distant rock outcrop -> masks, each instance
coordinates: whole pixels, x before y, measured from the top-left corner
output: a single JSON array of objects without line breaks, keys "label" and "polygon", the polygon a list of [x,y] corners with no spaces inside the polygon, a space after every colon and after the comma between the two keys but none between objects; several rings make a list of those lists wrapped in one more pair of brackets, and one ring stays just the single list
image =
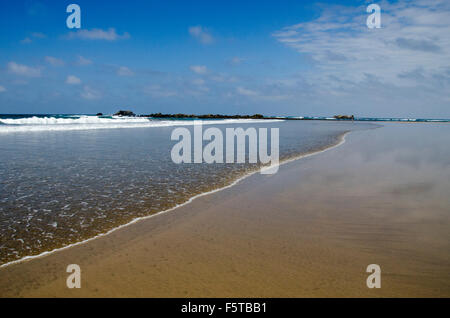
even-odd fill
[{"label": "distant rock outcrop", "polygon": [[260,114],[248,115],[232,115],[210,114],[197,115],[191,114],[184,114],[180,113],[176,114],[172,114],[152,113],[154,114],[144,115],[140,115],[141,117],[164,118],[183,118],[206,119],[270,119],[273,117],[264,117],[264,116]]},{"label": "distant rock outcrop", "polygon": [[334,118],[338,120],[354,120],[354,115],[349,116],[347,115],[335,115]]},{"label": "distant rock outcrop", "polygon": [[103,116],[103,113],[97,113],[96,116]]},{"label": "distant rock outcrop", "polygon": [[119,110],[118,112],[113,115],[118,116],[122,116],[133,117],[137,116],[131,111],[127,110]]}]

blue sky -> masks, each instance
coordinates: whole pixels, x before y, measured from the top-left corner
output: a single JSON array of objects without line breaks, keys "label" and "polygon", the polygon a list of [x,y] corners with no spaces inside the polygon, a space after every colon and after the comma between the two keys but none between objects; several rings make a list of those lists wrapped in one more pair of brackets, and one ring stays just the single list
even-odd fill
[{"label": "blue sky", "polygon": [[[138,113],[162,112],[287,115],[314,115],[355,114],[359,116],[425,117],[450,118],[450,3],[444,0],[380,1],[382,29],[368,29],[366,25],[368,1],[218,1],[93,1],[1,1],[0,16],[0,113],[112,113],[119,109],[131,109]],[[76,2],[81,8],[81,30],[68,29],[66,25],[66,6]]]}]

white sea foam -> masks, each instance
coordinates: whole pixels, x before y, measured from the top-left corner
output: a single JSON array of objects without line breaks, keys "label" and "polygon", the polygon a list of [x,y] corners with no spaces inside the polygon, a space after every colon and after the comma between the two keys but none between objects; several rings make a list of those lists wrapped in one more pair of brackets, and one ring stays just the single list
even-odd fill
[{"label": "white sea foam", "polygon": [[[153,120],[148,118],[138,117],[113,117],[109,118],[93,116],[81,116],[78,118],[35,117],[8,119],[0,119],[0,133],[28,132],[39,131],[56,131],[79,130],[104,129],[135,128],[158,127],[175,126],[194,125],[194,120]],[[239,119],[224,119],[220,120],[205,120],[201,122],[206,125],[218,124],[249,123],[267,122],[280,121],[278,120]]]},{"label": "white sea foam", "polygon": [[22,118],[14,118],[0,119],[1,122],[8,125],[65,125],[88,124],[97,124],[120,123],[133,123],[146,122],[150,121],[146,118],[138,117],[113,117],[109,118],[105,117],[89,116],[68,116],[63,118],[51,117],[37,117],[37,116]]}]

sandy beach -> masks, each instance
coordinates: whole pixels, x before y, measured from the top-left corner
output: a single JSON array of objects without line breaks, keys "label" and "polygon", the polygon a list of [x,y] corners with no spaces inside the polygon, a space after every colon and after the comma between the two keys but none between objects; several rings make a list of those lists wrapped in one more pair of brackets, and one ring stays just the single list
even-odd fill
[{"label": "sandy beach", "polygon": [[[196,199],[191,203],[167,213],[144,220],[87,243],[39,258],[0,268],[0,297],[7,297],[450,297],[450,211],[449,126],[444,124],[388,124],[380,128],[348,133],[345,144],[319,154],[284,164],[276,175],[254,174],[230,188]],[[380,264],[382,286],[379,290],[366,287],[366,267],[370,264]],[[70,264],[78,264],[81,268],[82,288],[68,290],[66,267]]]}]

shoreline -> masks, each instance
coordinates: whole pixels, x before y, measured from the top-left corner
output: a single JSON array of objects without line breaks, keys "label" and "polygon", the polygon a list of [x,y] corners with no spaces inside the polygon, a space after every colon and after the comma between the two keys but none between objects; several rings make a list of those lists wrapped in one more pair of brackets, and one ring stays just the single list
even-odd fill
[{"label": "shoreline", "polygon": [[[108,231],[75,243],[71,244],[35,255],[26,256],[17,260],[11,261],[0,265],[0,270],[7,267],[36,259],[42,258],[67,249],[85,244],[94,240],[100,238],[110,235],[116,231],[141,221],[165,214],[192,203],[195,199],[215,193],[233,187],[245,179],[261,171],[262,167],[261,168],[247,173],[241,176],[229,184],[222,187],[198,194],[190,198],[186,201],[171,208],[164,210],[142,217],[136,218],[127,223],[120,225],[109,230]],[[344,144],[346,136],[353,131],[347,131],[338,136],[337,144],[332,144],[327,147],[326,148],[292,157],[279,162],[279,166],[295,161],[316,155],[338,147]],[[368,128],[371,129],[375,129],[380,127]]]}]

